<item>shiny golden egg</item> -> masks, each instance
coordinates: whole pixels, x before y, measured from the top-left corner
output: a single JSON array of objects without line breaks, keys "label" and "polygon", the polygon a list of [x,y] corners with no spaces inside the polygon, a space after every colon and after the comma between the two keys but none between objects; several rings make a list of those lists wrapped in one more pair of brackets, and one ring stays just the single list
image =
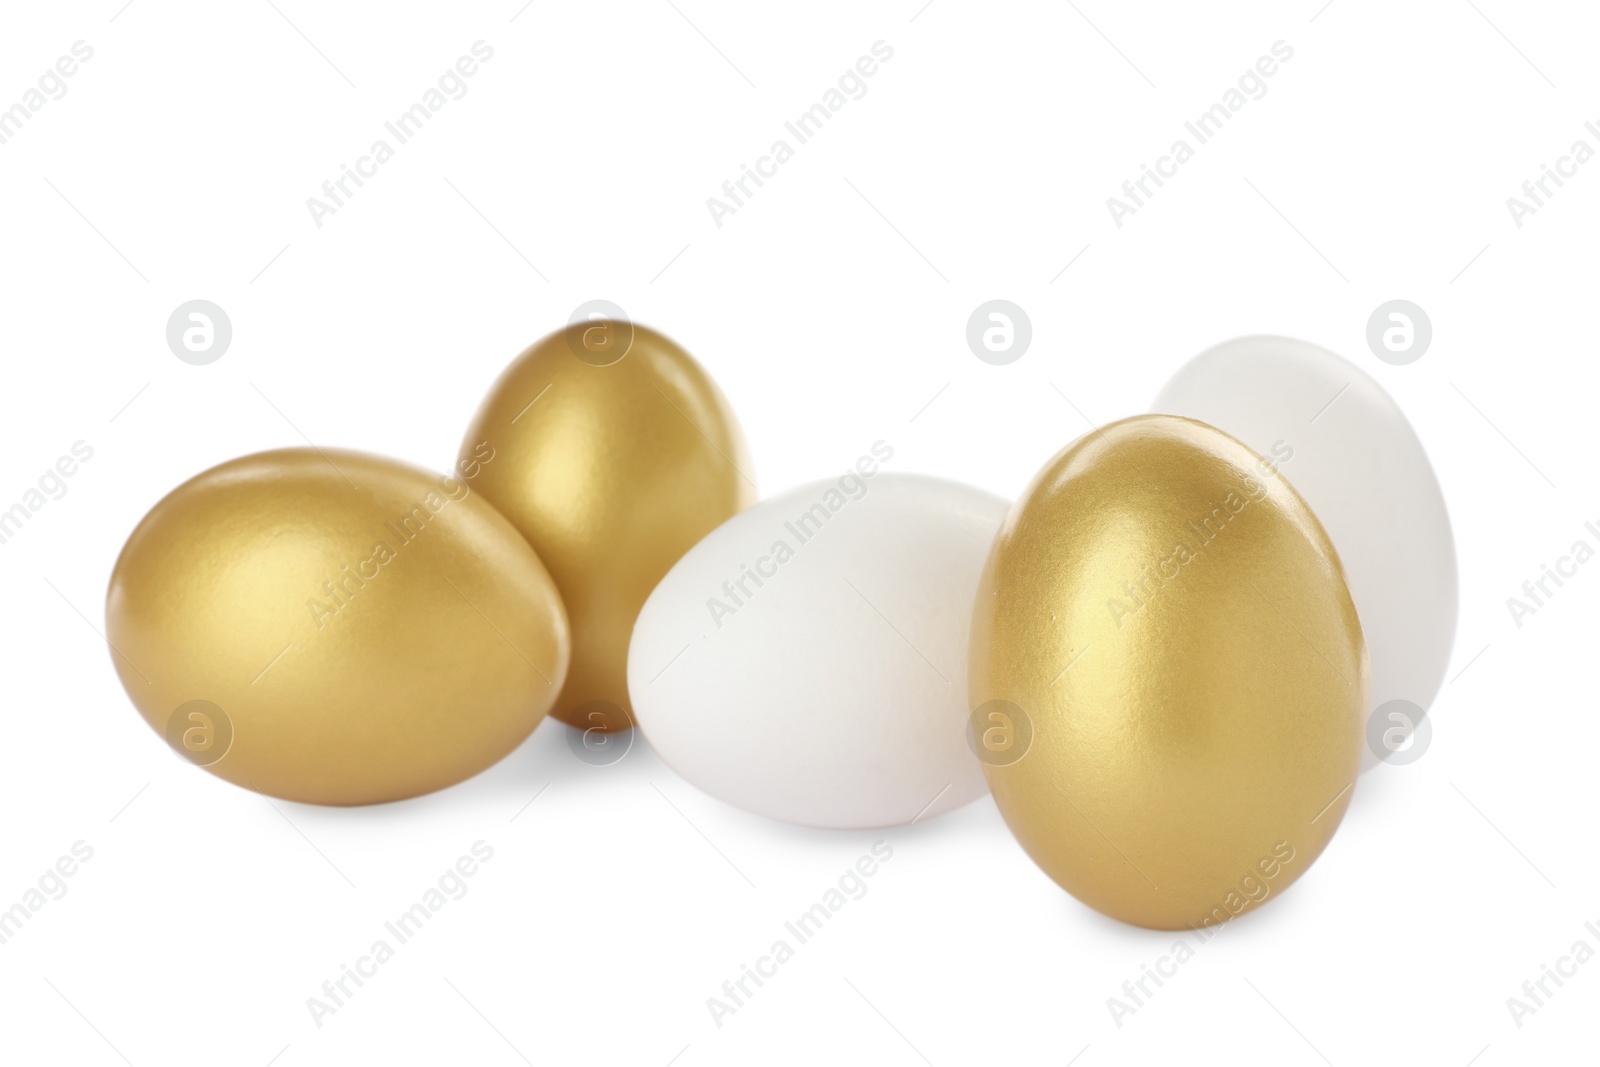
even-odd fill
[{"label": "shiny golden egg", "polygon": [[969,688],[974,738],[1000,812],[1024,849],[1049,876],[1084,903],[1124,922],[1161,929],[1197,928],[1225,921],[1284,891],[1318,857],[1342,818],[1358,774],[1368,673],[1367,649],[1339,560],[1321,525],[1278,468],[1212,426],[1172,416],[1140,416],[1089,433],[1053,458],[1013,507],[992,548],[980,586],[972,631]]},{"label": "shiny golden egg", "polygon": [[598,320],[574,324],[541,340],[520,355],[494,385],[466,435],[459,461],[470,464],[482,442],[493,448],[497,458],[479,476],[474,486],[526,536],[550,571],[568,611],[573,637],[572,666],[552,714],[571,724],[598,730],[622,729],[634,722],[625,673],[632,627],[648,595],[676,561],[710,531],[754,501],[756,492],[744,441],[733,412],[712,379],[682,348],[658,332],[626,321]]},{"label": "shiny golden egg", "polygon": [[450,786],[492,765],[523,741],[546,714],[564,682],[571,649],[566,616],[554,583],[532,548],[475,489],[497,458],[488,445],[449,477],[358,452],[293,448],[247,456],[210,469],[172,491],[137,524],[114,568],[107,599],[107,635],[120,679],[142,716],[185,758],[229,781],[274,796],[302,802],[348,805],[398,800]]}]

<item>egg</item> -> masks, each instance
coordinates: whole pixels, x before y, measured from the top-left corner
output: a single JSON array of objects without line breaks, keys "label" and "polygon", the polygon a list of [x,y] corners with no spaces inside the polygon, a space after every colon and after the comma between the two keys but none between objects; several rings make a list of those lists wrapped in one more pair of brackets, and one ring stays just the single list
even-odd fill
[{"label": "egg", "polygon": [[966,739],[966,654],[974,594],[986,554],[1007,504],[981,490],[941,479],[881,471],[893,448],[880,441],[844,475],[786,492],[726,521],[685,555],[654,590],[637,619],[629,657],[629,681],[640,728],[663,761],[704,792],[758,815],[814,827],[857,828],[899,825],[936,816],[969,802],[986,791],[979,763]]},{"label": "egg", "polygon": [[655,585],[696,541],[756,499],[750,461],[734,413],[711,378],[682,348],[658,332],[626,321],[596,320],[576,323],[528,348],[504,372],[483,403],[463,443],[460,460],[469,464],[481,441],[490,443],[498,457],[474,485],[526,536],[548,568],[567,607],[573,636],[572,666],[552,714],[570,724],[603,731],[628,728],[633,717],[627,682],[628,641],[638,612]]},{"label": "egg", "polygon": [[[1444,498],[1421,441],[1394,400],[1370,376],[1337,355],[1308,342],[1260,335],[1234,340],[1209,349],[1181,368],[1156,397],[1152,410],[1197,419],[1219,428],[1274,462],[1316,513],[1339,553],[1370,649],[1372,673],[1368,716],[1385,707],[1411,708],[1406,718],[1419,718],[1435,698],[1449,665],[1456,627],[1458,584],[1454,542]],[[1371,768],[1390,751],[1380,744],[1367,749],[1364,765]]]},{"label": "egg", "polygon": [[[463,780],[494,764],[526,738],[546,714],[564,681],[571,647],[565,613],[551,577],[524,538],[476,492],[468,467],[445,478],[399,462],[354,452],[295,448],[247,456],[212,468],[173,490],[139,522],[116,561],[107,596],[106,631],[119,677],[140,714],[182,757],[231,782],[284,799],[341,806],[415,797]],[[476,457],[477,478],[497,460],[488,448]]]},{"label": "egg", "polygon": [[1368,667],[1361,627],[1333,546],[1305,501],[1255,453],[1214,427],[1170,416],[1138,416],[1086,435],[1054,457],[1011,509],[995,539],[978,588],[971,639],[970,698],[975,731],[991,735],[983,765],[998,808],[1022,847],[1051,878],[1084,903],[1123,922],[1165,930],[1220,924],[1283,892],[1318,857],[1343,816],[1358,774]]}]

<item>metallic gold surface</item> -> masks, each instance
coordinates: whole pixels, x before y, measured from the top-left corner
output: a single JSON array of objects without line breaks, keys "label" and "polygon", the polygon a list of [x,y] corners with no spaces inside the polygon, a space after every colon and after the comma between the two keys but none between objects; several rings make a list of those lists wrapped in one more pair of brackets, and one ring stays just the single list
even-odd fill
[{"label": "metallic gold surface", "polygon": [[487,447],[450,478],[377,457],[334,450],[290,449],[247,456],[215,467],[177,488],[150,511],[131,534],[112,575],[107,600],[107,634],[120,678],[141,714],[181,755],[232,782],[285,799],[324,804],[362,804],[404,799],[451,785],[489,767],[524,740],[546,713],[564,681],[570,650],[566,618],[554,584],[525,539],[476,492],[475,480],[495,462]]},{"label": "metallic gold surface", "polygon": [[989,783],[1003,816],[1023,847],[1045,872],[1084,903],[1125,922],[1165,930],[1223,922],[1284,890],[1320,854],[1344,814],[1358,773],[1368,672],[1366,645],[1336,553],[1314,515],[1279,473],[1235,440],[1204,424],[1169,416],[1140,416],[1089,434],[1054,457],[1014,506],[993,546],[980,587],[972,634],[969,691]]},{"label": "metallic gold surface", "polygon": [[468,432],[461,453],[466,459],[477,441],[488,441],[498,454],[475,485],[531,542],[558,585],[572,625],[573,653],[567,683],[551,714],[575,726],[606,730],[626,728],[633,721],[626,681],[627,651],[634,622],[648,594],[678,559],[707,533],[756,499],[750,464],[734,414],[710,377],[682,348],[654,330],[622,322],[599,321],[573,326],[546,337],[522,353],[493,386]]}]

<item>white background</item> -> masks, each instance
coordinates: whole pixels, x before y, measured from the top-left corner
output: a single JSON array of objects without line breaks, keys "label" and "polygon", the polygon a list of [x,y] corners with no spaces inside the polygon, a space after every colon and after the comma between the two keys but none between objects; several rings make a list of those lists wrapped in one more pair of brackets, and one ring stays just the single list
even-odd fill
[{"label": "white background", "polygon": [[[1116,1064],[1194,1062],[1499,1064],[1593,1060],[1600,962],[1589,963],[1519,1029],[1505,1003],[1600,920],[1594,769],[1600,746],[1592,668],[1600,566],[1588,567],[1518,629],[1504,603],[1600,518],[1593,466],[1598,160],[1518,229],[1504,202],[1600,118],[1599,19],[1582,5],[1482,1],[1181,4],[730,2],[363,4],[99,0],[78,5],[7,5],[0,28],[0,106],[10,106],[80,39],[95,55],[0,151],[4,414],[0,507],[10,507],[79,439],[95,455],[0,553],[7,723],[0,755],[0,908],[14,903],[80,839],[94,855],[0,952],[0,1061],[89,1064],[622,1063]],[[670,333],[705,363],[741,414],[764,495],[840,471],[880,437],[896,448],[890,469],[940,473],[1011,496],[1069,440],[1096,424],[1144,410],[1170,372],[1205,346],[1245,332],[1290,333],[1341,351],[1391,389],[1430,450],[1452,511],[1463,573],[1458,643],[1424,758],[1363,777],[1340,834],[1293,891],[1225,931],[1118,1028],[1106,1004],[1175,940],[1106,920],[1061,892],[1020,852],[987,798],[947,817],[880,834],[795,830],[726,807],[675,777],[642,744],[610,768],[581,764],[553,721],[498,767],[441,795],[362,811],[273,804],[180,762],[123,697],[97,629],[114,554],[142,513],[176,483],[233,455],[312,440],[445,468],[480,397],[509,358],[597,296]],[[869,888],[720,1029],[705,1004],[881,836],[895,849]],[[1104,204],[1280,39],[1295,51],[1256,99],[1119,230]],[[304,204],[481,38],[495,56],[346,206],[317,229]],[[319,1029],[305,1005],[479,839],[495,856],[446,909]],[[704,204],[881,39],[895,50],[867,87],[719,230]],[[1391,298],[1415,300],[1433,318],[1434,346],[1410,367],[1382,365],[1364,345],[1367,315]],[[172,309],[195,297],[216,301],[233,320],[233,347],[210,367],[179,363],[163,336]],[[1034,345],[1015,365],[981,364],[963,339],[968,314],[995,296],[1028,309]]]}]

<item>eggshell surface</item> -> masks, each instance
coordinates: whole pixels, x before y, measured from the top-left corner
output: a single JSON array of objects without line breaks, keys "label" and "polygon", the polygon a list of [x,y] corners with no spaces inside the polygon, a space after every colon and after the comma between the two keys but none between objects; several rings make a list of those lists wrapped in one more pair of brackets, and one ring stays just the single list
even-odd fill
[{"label": "eggshell surface", "polygon": [[668,569],[706,533],[756,499],[752,468],[735,414],[710,376],[683,348],[659,332],[627,321],[589,321],[571,325],[530,346],[504,371],[483,402],[461,446],[460,462],[469,463],[480,442],[488,442],[498,454],[474,485],[532,544],[558,586],[570,619],[573,644],[571,669],[551,715],[584,729],[620,730],[632,724],[626,669],[629,637],[641,605]]},{"label": "eggshell surface", "polygon": [[978,489],[933,477],[883,472],[871,472],[804,486],[734,516],[693,548],[663,579],[640,612],[629,653],[629,680],[640,728],[663,759],[699,789],[748,811],[810,827],[853,828],[899,825],[933,817],[969,802],[986,791],[979,763],[966,737],[966,656],[974,593],[987,550],[1006,508],[1004,501]]},{"label": "eggshell surface", "polygon": [[1094,431],[1056,455],[1013,506],[994,542],[975,602],[969,689],[976,727],[1001,731],[1013,750],[989,749],[983,765],[998,808],[1023,848],[1050,877],[1081,901],[1116,919],[1150,928],[1179,929],[1222,923],[1269,900],[1299,878],[1325,847],[1349,802],[1359,765],[1368,668],[1360,625],[1332,545],[1305,502],[1244,445],[1209,426],[1169,416],[1140,416]]},{"label": "eggshell surface", "polygon": [[142,716],[181,756],[226,780],[273,796],[310,803],[348,805],[398,800],[437,790],[478,773],[517,747],[542,720],[564,681],[570,647],[565,613],[551,578],[525,539],[461,477],[444,477],[388,459],[341,450],[300,448],[249,455],[207,470],[166,495],[137,525],[116,563],[107,596],[106,630],[119,678]]},{"label": "eggshell surface", "polygon": [[[1339,553],[1372,656],[1369,712],[1414,705],[1407,718],[1420,718],[1438,693],[1450,661],[1456,626],[1459,587],[1454,542],[1443,494],[1422,444],[1401,409],[1377,381],[1351,363],[1316,345],[1290,338],[1259,336],[1236,339],[1209,349],[1181,368],[1156,397],[1152,410],[1193,418],[1217,427],[1273,462],[1314,511]],[[1370,769],[1387,750],[1368,746],[1363,764]]]}]

